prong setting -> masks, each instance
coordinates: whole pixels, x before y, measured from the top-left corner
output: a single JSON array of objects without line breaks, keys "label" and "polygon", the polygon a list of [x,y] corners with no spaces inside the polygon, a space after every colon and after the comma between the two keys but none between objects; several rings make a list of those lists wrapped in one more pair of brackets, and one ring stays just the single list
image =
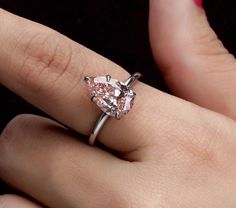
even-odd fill
[{"label": "prong setting", "polygon": [[121,86],[121,85],[120,81],[117,81],[116,83],[120,88]]},{"label": "prong setting", "polygon": [[128,87],[120,82],[121,81],[117,81],[116,83],[118,87],[119,86],[120,89],[123,90],[128,90]]},{"label": "prong setting", "polygon": [[90,77],[86,76],[84,77],[84,81],[88,82],[89,80],[90,82]]},{"label": "prong setting", "polygon": [[119,120],[120,120],[122,116],[127,114],[131,109],[133,105],[136,94],[133,90],[130,89],[133,85],[136,80],[140,77],[141,73],[135,73],[128,78],[126,82],[122,82],[115,79],[108,75],[107,76],[91,77],[84,77],[84,79],[88,88],[91,100],[93,102],[103,111],[102,115],[98,119],[94,128],[89,138],[89,142],[92,146],[95,141],[97,136],[107,120],[110,116]]},{"label": "prong setting", "polygon": [[97,101],[97,97],[96,96],[92,96],[91,99],[92,102],[96,102]]},{"label": "prong setting", "polygon": [[111,76],[109,75],[106,76],[106,81],[109,82],[110,82],[111,78]]},{"label": "prong setting", "polygon": [[[108,115],[113,117],[119,120],[122,117],[130,111],[132,107],[134,102],[135,94],[133,90],[129,89],[129,88],[124,82],[111,78],[110,74],[105,76],[91,77],[89,76],[85,77],[86,83],[90,94],[90,98],[92,102],[96,104],[102,111]],[[128,80],[131,85],[136,79],[136,77],[131,76]]]},{"label": "prong setting", "polygon": [[115,117],[116,119],[120,120],[121,118],[119,112],[116,112]]}]

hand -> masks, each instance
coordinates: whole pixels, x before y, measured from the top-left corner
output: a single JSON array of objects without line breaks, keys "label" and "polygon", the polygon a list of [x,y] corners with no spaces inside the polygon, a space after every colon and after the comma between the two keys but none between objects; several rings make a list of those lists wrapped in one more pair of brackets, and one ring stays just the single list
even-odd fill
[{"label": "hand", "polygon": [[[104,127],[98,139],[104,146],[118,153],[119,157],[104,149],[90,146],[76,136],[71,134],[67,128],[49,119],[31,115],[22,115],[15,118],[7,126],[0,137],[0,177],[5,181],[31,198],[20,196],[6,195],[0,197],[0,206],[15,208],[33,208],[46,206],[52,208],[102,208],[106,207],[113,208],[174,208],[178,207],[205,208],[232,208],[236,206],[236,122],[235,93],[236,81],[236,61],[222,45],[208,25],[204,11],[191,0],[150,0],[150,36],[154,57],[160,65],[167,82],[175,94],[185,99],[181,99],[167,94],[138,81],[134,87],[137,94],[133,110],[119,122],[111,118]],[[128,74],[125,70],[95,53],[50,29],[0,10],[0,46],[0,82],[65,125],[84,135],[88,135],[100,113],[99,109],[89,101],[83,77],[109,74],[113,77],[122,80],[127,78]]]}]

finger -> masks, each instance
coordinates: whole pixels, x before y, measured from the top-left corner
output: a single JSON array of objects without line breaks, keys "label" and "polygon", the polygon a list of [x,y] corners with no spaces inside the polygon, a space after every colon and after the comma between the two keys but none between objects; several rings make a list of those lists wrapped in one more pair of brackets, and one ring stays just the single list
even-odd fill
[{"label": "finger", "polygon": [[29,200],[22,197],[16,195],[12,195],[8,194],[9,195],[0,195],[0,207],[3,208],[42,208],[42,206],[40,206]]},{"label": "finger", "polygon": [[[209,25],[204,10],[192,0],[183,0],[179,1],[173,0],[150,0],[150,36],[154,57],[159,65],[168,84],[175,94],[200,105],[224,114],[236,119],[236,110],[235,106],[236,96],[236,62],[233,56],[225,49],[223,45]],[[202,1],[197,1],[198,4]]]},{"label": "finger", "polygon": [[[129,75],[125,70],[113,63],[95,53],[48,28],[13,15],[2,10],[0,12],[1,19],[0,24],[1,31],[0,40],[1,47],[0,54],[0,82],[33,104],[46,112],[61,122],[73,129],[85,135],[89,135],[93,127],[101,112],[94,104],[90,102],[84,80],[84,76],[88,76],[105,75],[109,74],[114,78],[121,80],[126,80]],[[144,125],[145,119],[140,119],[132,111],[121,123],[110,119],[101,133],[99,138],[102,143],[111,148],[121,151],[127,151],[135,149],[135,145],[139,144],[143,141],[142,133],[138,136],[134,136],[133,129],[135,125],[140,126]],[[138,83],[133,87],[144,94],[141,98],[136,99],[135,111],[145,109],[151,103],[142,104],[142,108],[138,107],[145,97],[153,97],[154,92],[143,84]],[[129,141],[128,138],[134,138]]]},{"label": "finger", "polygon": [[96,204],[102,204],[96,207],[111,207],[104,205],[109,202],[108,194],[113,190],[112,187],[120,183],[120,176],[124,175],[127,170],[123,168],[127,166],[125,162],[100,149],[92,147],[81,142],[73,136],[68,134],[68,132],[65,128],[51,120],[45,118],[29,115],[21,115],[12,120],[3,132],[0,139],[0,177],[10,185],[24,192],[37,200],[50,207],[64,208],[69,207],[95,207]]},{"label": "finger", "polygon": [[[85,75],[92,76],[109,74],[118,79],[123,80],[127,79],[128,73],[121,68],[91,51],[59,34],[47,28],[25,20],[2,11],[0,24],[1,29],[0,43],[2,47],[0,51],[0,82],[33,104],[46,112],[61,122],[73,129],[85,135],[89,135],[98,117],[101,112],[94,104],[89,101],[87,91],[83,79]],[[201,128],[204,123],[200,118],[204,117],[208,117],[209,113],[205,114],[201,116],[204,110],[177,98],[163,93],[145,84],[139,82],[133,87],[137,93],[135,104],[131,112],[120,121],[110,118],[100,133],[98,140],[106,146],[121,153],[128,160],[133,161],[138,161],[146,159],[154,156],[148,149],[164,143],[167,135],[176,138],[182,138],[185,131],[193,126],[197,129]],[[191,113],[192,116],[187,116]]]}]

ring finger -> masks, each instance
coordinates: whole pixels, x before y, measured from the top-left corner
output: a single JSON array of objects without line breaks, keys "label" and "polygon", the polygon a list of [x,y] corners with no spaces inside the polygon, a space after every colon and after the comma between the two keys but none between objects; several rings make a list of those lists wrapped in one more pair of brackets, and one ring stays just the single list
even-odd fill
[{"label": "ring finger", "polygon": [[[0,38],[1,49],[0,52],[0,82],[33,104],[46,112],[64,124],[77,131],[85,135],[89,135],[96,120],[101,112],[89,99],[87,93],[83,79],[87,76],[105,75],[109,74],[113,77],[119,80],[125,80],[129,75],[125,70],[113,63],[95,53],[48,28],[0,10],[0,15],[1,19],[0,26],[2,32]],[[123,153],[127,156],[134,152],[141,152],[145,155],[143,151],[138,151],[143,147],[152,146],[171,132],[174,138],[183,137],[180,130],[184,128],[184,124],[192,126],[196,126],[196,131],[203,122],[199,119],[199,114],[203,110],[184,101],[172,96],[163,93],[155,89],[140,82],[138,82],[134,87],[137,94],[136,102],[132,111],[119,122],[113,119],[109,120],[103,129],[98,139],[108,147]],[[142,156],[138,153],[130,160],[139,160]],[[190,111],[193,115],[190,117],[186,116]]]}]

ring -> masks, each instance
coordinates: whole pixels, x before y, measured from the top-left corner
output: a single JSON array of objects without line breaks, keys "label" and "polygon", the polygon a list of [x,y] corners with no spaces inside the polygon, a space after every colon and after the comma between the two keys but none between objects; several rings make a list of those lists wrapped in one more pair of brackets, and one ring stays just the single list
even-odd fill
[{"label": "ring", "polygon": [[133,85],[135,81],[141,77],[141,73],[136,72],[128,78],[126,82],[122,82],[112,78],[110,75],[105,76],[91,77],[86,76],[84,79],[87,85],[91,99],[91,101],[95,103],[102,111],[101,115],[97,121],[89,138],[89,144],[94,145],[97,136],[107,120],[110,116],[119,120],[119,119],[130,111],[133,105],[136,94],[133,90],[130,89]]}]

